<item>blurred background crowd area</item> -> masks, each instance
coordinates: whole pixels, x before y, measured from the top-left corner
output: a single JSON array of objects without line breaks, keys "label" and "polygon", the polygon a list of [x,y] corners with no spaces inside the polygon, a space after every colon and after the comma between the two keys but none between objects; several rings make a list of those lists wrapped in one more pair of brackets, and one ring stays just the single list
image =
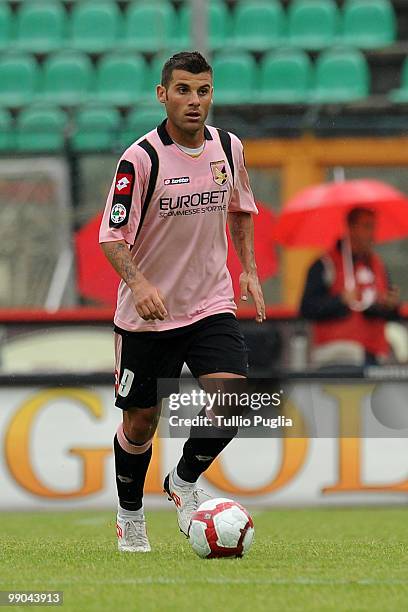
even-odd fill
[{"label": "blurred background crowd area", "polygon": [[[309,185],[364,178],[381,180],[408,195],[408,142],[406,138],[408,99],[408,1],[402,0],[149,0],[0,0],[0,309],[2,322],[24,321],[24,309],[34,309],[56,314],[62,309],[101,309],[100,319],[108,321],[112,310],[112,285],[95,253],[95,230],[120,154],[129,144],[164,120],[163,108],[154,98],[163,62],[174,52],[187,49],[203,50],[213,66],[215,92],[211,123],[236,133],[245,142],[246,160],[254,194],[272,227],[289,200]],[[322,249],[283,246],[264,233],[257,249],[265,266],[263,285],[270,318],[275,322],[262,333],[276,338],[285,356],[289,355],[293,331],[304,329],[297,312],[308,267]],[[408,253],[408,241],[399,238],[376,247],[401,293],[402,301],[408,300],[408,282],[405,270]],[[250,317],[248,310],[241,310],[242,318]],[[276,350],[276,344],[264,350]]]}]

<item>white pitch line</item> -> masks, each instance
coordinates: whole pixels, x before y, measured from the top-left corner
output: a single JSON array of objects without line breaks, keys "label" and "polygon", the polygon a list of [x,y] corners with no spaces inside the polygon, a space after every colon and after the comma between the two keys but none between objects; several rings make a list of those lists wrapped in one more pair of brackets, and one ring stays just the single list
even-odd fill
[{"label": "white pitch line", "polygon": [[[408,586],[408,580],[393,579],[389,580],[361,579],[357,580],[321,579],[304,578],[290,579],[262,579],[252,578],[244,579],[220,578],[188,579],[188,580],[168,578],[137,578],[106,580],[92,580],[88,581],[76,580],[47,580],[47,587],[51,585],[68,585],[79,584],[83,586],[109,584],[116,585],[120,584],[127,585],[167,585],[215,584],[222,585],[272,585],[279,586],[283,585],[330,586],[354,585],[365,586],[390,585],[404,585]],[[33,586],[40,583],[32,582],[29,583]],[[11,583],[7,583],[9,587]]]}]

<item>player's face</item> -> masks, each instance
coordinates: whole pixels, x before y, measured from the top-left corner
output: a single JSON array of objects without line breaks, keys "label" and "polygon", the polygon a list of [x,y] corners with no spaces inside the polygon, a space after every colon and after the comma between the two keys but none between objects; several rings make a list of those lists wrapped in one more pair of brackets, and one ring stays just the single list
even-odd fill
[{"label": "player's face", "polygon": [[205,73],[193,74],[183,70],[174,70],[172,74],[172,79],[167,88],[162,86],[158,86],[157,92],[159,100],[165,104],[168,118],[180,131],[192,134],[196,133],[202,129],[207,117],[212,99],[213,90],[211,74],[206,72]]}]

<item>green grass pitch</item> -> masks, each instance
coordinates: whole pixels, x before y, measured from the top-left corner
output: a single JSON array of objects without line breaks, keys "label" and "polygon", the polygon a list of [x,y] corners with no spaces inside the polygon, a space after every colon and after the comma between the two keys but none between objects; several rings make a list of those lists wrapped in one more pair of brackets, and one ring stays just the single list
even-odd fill
[{"label": "green grass pitch", "polygon": [[212,611],[224,609],[230,612],[283,610],[316,611],[395,611],[408,609],[408,544],[407,511],[403,508],[361,508],[357,509],[253,510],[256,533],[254,546],[245,558],[229,560],[202,560],[195,556],[186,539],[177,531],[175,513],[165,511],[147,512],[149,535],[153,551],[149,554],[126,554],[117,552],[113,512],[0,513],[2,528],[0,560],[0,590],[64,590],[64,605],[58,609],[64,612],[139,610]]}]

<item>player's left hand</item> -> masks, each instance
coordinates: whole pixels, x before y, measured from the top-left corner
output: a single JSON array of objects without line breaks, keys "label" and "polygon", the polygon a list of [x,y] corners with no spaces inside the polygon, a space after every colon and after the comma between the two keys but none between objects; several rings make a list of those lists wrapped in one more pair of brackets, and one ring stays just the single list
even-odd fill
[{"label": "player's left hand", "polygon": [[256,309],[256,322],[261,323],[266,319],[265,306],[262,289],[256,272],[242,272],[239,279],[241,300],[248,301],[248,294],[250,294],[254,301]]}]

